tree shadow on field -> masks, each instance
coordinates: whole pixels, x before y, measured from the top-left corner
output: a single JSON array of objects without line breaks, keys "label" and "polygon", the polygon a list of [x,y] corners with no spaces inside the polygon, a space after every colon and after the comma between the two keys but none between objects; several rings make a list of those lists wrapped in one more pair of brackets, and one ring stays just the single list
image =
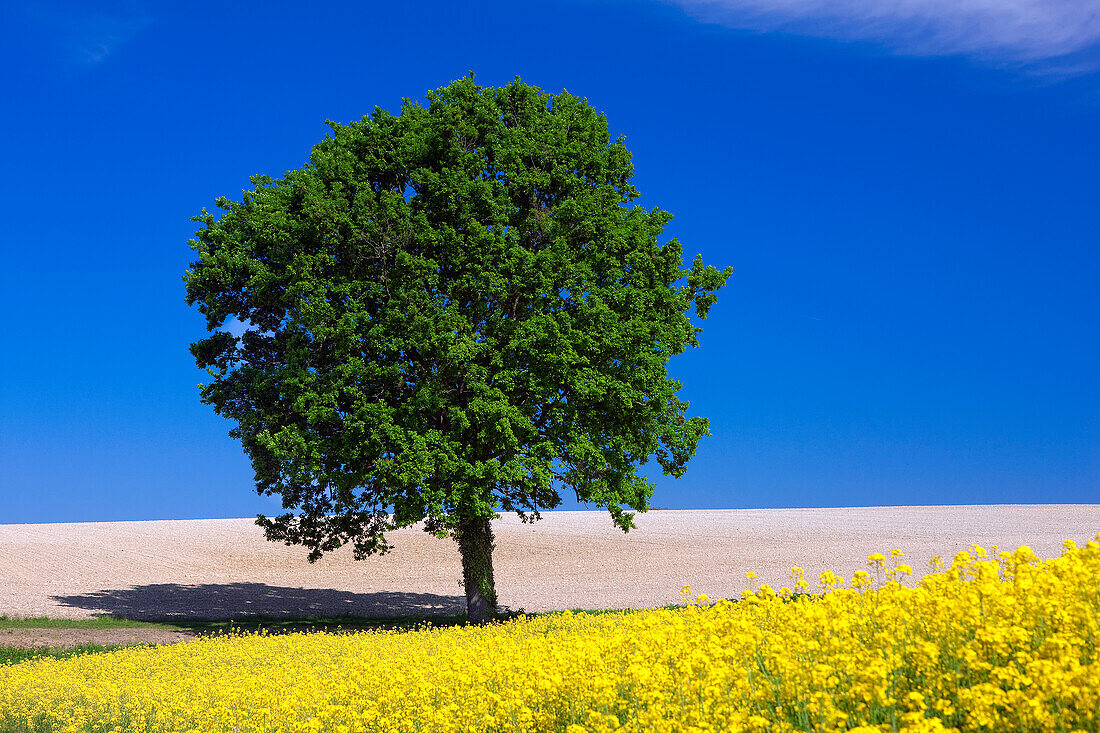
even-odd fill
[{"label": "tree shadow on field", "polygon": [[357,593],[337,590],[279,587],[258,583],[241,583],[185,585],[177,584],[150,584],[123,589],[103,590],[80,595],[52,596],[52,600],[62,605],[97,612],[102,615],[130,620],[178,623],[255,618],[282,619],[325,618],[424,618],[454,616],[465,613],[465,597],[422,593],[386,592]]}]

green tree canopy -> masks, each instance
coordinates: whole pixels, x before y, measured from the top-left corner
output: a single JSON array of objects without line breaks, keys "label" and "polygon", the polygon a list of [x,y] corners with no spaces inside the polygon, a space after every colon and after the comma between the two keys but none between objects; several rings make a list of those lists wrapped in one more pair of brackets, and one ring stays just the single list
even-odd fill
[{"label": "green tree canopy", "polygon": [[[501,88],[479,87],[471,75],[428,94],[428,107],[406,100],[397,116],[380,109],[348,126],[330,122],[332,133],[314,147],[307,164],[277,180],[257,175],[239,202],[219,197],[220,218],[204,210],[192,247],[198,254],[185,276],[188,304],[197,305],[212,333],[190,349],[214,380],[200,387],[202,400],[238,424],[231,432],[252,460],[259,494],[280,494],[286,514],[257,518],[269,539],[308,547],[310,560],[350,542],[357,558],[387,550],[386,531],[423,521],[429,532],[455,537],[461,551],[470,619],[482,620],[496,611],[490,519],[499,511],[514,511],[527,521],[560,504],[562,489],[605,509],[624,532],[632,526],[633,511],[646,511],[653,487],[637,468],[654,458],[666,474],[680,476],[709,425],[703,417],[684,417],[689,404],[676,397],[681,384],[666,375],[669,357],[699,343],[689,311],[704,319],[731,271],[704,265],[700,256],[685,270],[678,241],[658,242],[670,213],[636,206],[631,155],[621,139],[611,141],[606,119],[584,100],[563,92],[552,96],[518,80]],[[232,317],[249,326],[240,338],[222,329]]]}]

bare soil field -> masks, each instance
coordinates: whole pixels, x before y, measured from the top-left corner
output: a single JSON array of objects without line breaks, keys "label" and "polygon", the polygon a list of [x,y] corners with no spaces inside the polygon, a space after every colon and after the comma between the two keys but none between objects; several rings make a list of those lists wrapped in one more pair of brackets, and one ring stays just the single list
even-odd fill
[{"label": "bare soil field", "polygon": [[138,643],[155,644],[174,643],[194,638],[195,634],[189,631],[181,631],[143,627],[129,628],[99,629],[59,628],[8,628],[0,629],[0,647],[39,648],[43,647],[62,649],[91,644],[98,645],[129,645]]},{"label": "bare soil field", "polygon": [[[752,570],[775,588],[787,584],[790,566],[802,566],[811,582],[826,567],[849,579],[871,553],[900,548],[919,578],[933,554],[949,558],[974,543],[1011,549],[1025,543],[1042,557],[1058,556],[1064,538],[1083,543],[1100,532],[1100,505],[964,506],[686,511],[652,511],[637,518],[638,528],[624,535],[603,512],[552,512],[530,526],[509,515],[496,522],[497,548],[494,558],[501,604],[531,612],[559,609],[644,608],[678,602],[685,583],[713,598],[736,597],[747,587],[746,572]],[[413,529],[393,533],[394,552],[357,562],[343,549],[309,565],[304,548],[268,543],[251,519],[61,524],[0,525],[0,614],[16,617],[87,618],[106,615],[137,620],[229,619],[252,615],[287,617],[347,615],[381,617],[463,613],[457,545]]]}]

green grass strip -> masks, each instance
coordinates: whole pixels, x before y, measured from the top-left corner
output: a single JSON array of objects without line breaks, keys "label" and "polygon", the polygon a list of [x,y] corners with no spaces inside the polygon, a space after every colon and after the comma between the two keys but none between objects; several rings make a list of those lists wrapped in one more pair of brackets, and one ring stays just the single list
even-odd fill
[{"label": "green grass strip", "polygon": [[154,628],[178,630],[183,627],[173,623],[148,622],[105,616],[89,619],[54,619],[46,617],[12,618],[4,615],[0,617],[0,629],[11,628],[86,629],[139,628]]}]

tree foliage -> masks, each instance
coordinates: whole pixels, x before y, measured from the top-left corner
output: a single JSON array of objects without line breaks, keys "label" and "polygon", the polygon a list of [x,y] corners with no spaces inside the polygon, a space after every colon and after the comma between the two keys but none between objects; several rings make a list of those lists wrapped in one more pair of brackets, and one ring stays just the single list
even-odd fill
[{"label": "tree foliage", "polygon": [[[406,100],[397,116],[381,109],[351,124],[328,123],[332,133],[313,148],[308,164],[277,179],[257,175],[239,201],[218,198],[219,217],[203,210],[193,247],[198,256],[185,276],[188,304],[197,305],[212,333],[190,349],[213,381],[201,386],[202,400],[238,425],[231,431],[251,458],[259,493],[281,495],[286,514],[258,518],[269,539],[307,546],[311,559],[350,542],[357,558],[388,549],[385,532],[425,520],[428,531],[456,536],[465,560],[482,567],[461,541],[502,509],[530,519],[559,504],[562,489],[608,510],[615,524],[627,531],[635,510],[646,511],[653,487],[637,470],[655,459],[667,475],[680,476],[709,425],[703,417],[689,417],[666,367],[670,357],[699,344],[689,311],[704,319],[731,271],[705,266],[699,256],[684,270],[679,242],[658,242],[671,214],[635,205],[632,158],[621,138],[611,141],[605,117],[582,99],[563,92],[552,96],[518,80],[501,88],[480,88],[470,76],[430,93],[427,107]],[[474,585],[492,592],[491,533],[478,544],[491,561]],[[223,329],[231,318],[249,326],[240,338]]]}]

